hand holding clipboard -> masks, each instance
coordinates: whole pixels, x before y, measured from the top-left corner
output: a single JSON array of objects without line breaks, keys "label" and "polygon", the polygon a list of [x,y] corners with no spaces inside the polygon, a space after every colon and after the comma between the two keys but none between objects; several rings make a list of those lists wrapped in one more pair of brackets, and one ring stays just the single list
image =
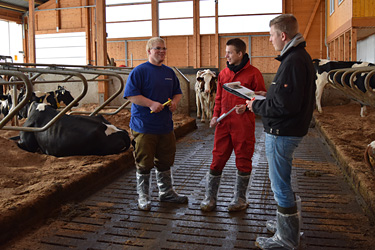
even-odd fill
[{"label": "hand holding clipboard", "polygon": [[238,80],[237,82],[233,82],[224,84],[223,87],[224,89],[230,93],[247,100],[253,100],[251,99],[255,98],[255,100],[261,100],[265,99],[265,97],[261,95],[256,95],[254,91],[247,88],[241,85],[241,84]]}]

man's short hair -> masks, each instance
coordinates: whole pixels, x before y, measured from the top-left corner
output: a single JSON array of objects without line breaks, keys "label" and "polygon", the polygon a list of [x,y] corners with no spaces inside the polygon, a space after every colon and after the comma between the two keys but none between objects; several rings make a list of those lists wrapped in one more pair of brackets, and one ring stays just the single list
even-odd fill
[{"label": "man's short hair", "polygon": [[165,42],[164,39],[163,39],[159,37],[153,37],[149,39],[146,45],[146,52],[148,52],[152,48],[154,44],[160,42],[164,43],[165,46]]},{"label": "man's short hair", "polygon": [[290,14],[283,14],[276,17],[270,21],[269,26],[274,26],[274,28],[280,32],[284,32],[290,39],[294,37],[298,32],[299,27],[298,26],[298,22],[294,15]]},{"label": "man's short hair", "polygon": [[238,38],[235,38],[228,40],[226,44],[227,46],[231,45],[234,46],[235,49],[238,54],[241,51],[243,54],[244,56],[246,53],[246,45],[244,41]]}]

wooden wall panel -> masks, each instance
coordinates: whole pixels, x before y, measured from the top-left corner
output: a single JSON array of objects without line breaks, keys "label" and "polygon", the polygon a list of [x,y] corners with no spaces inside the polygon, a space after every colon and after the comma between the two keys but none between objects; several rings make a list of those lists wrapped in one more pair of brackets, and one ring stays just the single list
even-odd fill
[{"label": "wooden wall panel", "polygon": [[263,73],[276,73],[276,71],[280,64],[280,62],[273,57],[271,58],[253,58],[252,61],[252,65],[257,68]]},{"label": "wooden wall panel", "polygon": [[375,1],[373,0],[353,0],[353,17],[374,17],[375,15]]},{"label": "wooden wall panel", "polygon": [[188,36],[188,42],[189,50],[188,59],[188,63],[187,67],[193,67],[195,60],[194,54],[192,53],[194,45],[194,41],[193,36]]},{"label": "wooden wall panel", "polygon": [[[127,45],[128,47],[127,55],[130,60],[131,56],[133,59],[133,65],[131,66],[135,67],[142,63],[147,61],[148,59],[148,57],[146,51],[146,47],[147,41],[129,41]],[[128,64],[128,68],[129,67],[132,65]]]},{"label": "wooden wall panel", "polygon": [[127,66],[126,56],[125,51],[125,41],[119,41],[117,42],[111,42],[107,43],[107,48],[108,54],[110,58],[115,58],[116,67],[122,65]]},{"label": "wooden wall panel", "polygon": [[[285,0],[285,13],[293,13],[296,17],[298,21],[299,25],[299,30],[302,35],[308,30],[308,32],[305,38],[307,44],[306,49],[309,53],[312,58],[327,58],[325,44],[324,46],[325,26],[325,0],[304,0],[302,5],[300,2],[293,0]],[[316,11],[314,15],[314,10],[317,2],[320,2]]]},{"label": "wooden wall panel", "polygon": [[[185,67],[188,63],[189,45],[189,41],[187,36],[177,36],[175,37],[171,37],[165,38],[167,49],[168,47],[166,62],[167,65],[178,67]],[[192,53],[192,50],[189,52]]]},{"label": "wooden wall panel", "polygon": [[36,31],[55,30],[56,30],[56,12],[54,11],[39,11],[41,12],[36,12],[35,17],[36,15]]},{"label": "wooden wall panel", "polygon": [[215,55],[217,54],[215,50],[215,36],[213,35],[202,35],[201,38],[201,59],[202,57],[201,63],[202,67],[216,67],[215,65],[217,56]]}]

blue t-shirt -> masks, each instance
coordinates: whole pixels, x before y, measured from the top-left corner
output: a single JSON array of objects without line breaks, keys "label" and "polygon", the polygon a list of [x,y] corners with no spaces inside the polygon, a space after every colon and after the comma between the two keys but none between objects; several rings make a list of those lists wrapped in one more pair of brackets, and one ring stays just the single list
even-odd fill
[{"label": "blue t-shirt", "polygon": [[[179,81],[173,70],[165,65],[159,66],[154,65],[149,62],[146,62],[134,68],[129,75],[125,86],[124,97],[141,95],[154,101],[164,103],[177,94],[182,94]],[[171,132],[173,129],[172,113],[167,106],[159,113],[150,113],[150,108],[137,105],[133,103],[131,109],[131,113],[130,128],[135,131],[140,133],[159,134],[165,134]]]}]

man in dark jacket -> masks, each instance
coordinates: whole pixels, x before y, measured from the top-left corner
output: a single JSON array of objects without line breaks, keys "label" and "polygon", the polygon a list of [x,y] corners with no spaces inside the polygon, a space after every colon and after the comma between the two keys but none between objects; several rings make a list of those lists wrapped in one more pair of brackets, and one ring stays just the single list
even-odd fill
[{"label": "man in dark jacket", "polygon": [[275,77],[266,94],[261,92],[257,93],[266,96],[266,100],[247,101],[248,109],[261,116],[266,134],[265,146],[267,159],[269,166],[269,176],[274,197],[277,203],[277,222],[267,221],[267,228],[276,233],[272,238],[258,237],[255,244],[262,249],[293,249],[299,247],[300,227],[300,216],[291,184],[291,176],[293,153],[302,139],[307,134],[314,107],[315,81],[315,73],[311,58],[305,49],[306,43],[303,37],[298,31],[298,22],[292,14],[283,14],[270,21],[270,39],[276,51],[282,51],[279,57],[275,58],[281,62]]}]

